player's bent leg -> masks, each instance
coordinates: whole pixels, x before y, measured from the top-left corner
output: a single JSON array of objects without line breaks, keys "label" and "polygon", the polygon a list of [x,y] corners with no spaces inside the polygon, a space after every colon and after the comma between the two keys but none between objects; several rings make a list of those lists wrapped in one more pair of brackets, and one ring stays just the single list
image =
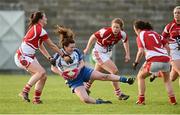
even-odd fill
[{"label": "player's bent leg", "polygon": [[[121,82],[122,82],[122,79],[123,77],[116,75],[112,74],[108,74],[102,73],[98,71],[93,71],[90,78],[91,80],[95,80],[108,81]],[[126,80],[127,80],[127,79],[126,78]]]},{"label": "player's bent leg", "polygon": [[45,71],[43,67],[36,61],[33,61],[29,66],[27,69],[29,73],[30,72],[32,75],[28,82],[23,89],[22,93],[19,94],[23,94],[20,96],[23,97],[23,100],[27,100],[25,101],[30,102],[30,100],[28,96],[28,94],[30,90],[31,87],[39,80],[45,75]]},{"label": "player's bent leg", "polygon": [[29,65],[27,69],[29,73],[30,72],[32,75],[32,76],[29,80],[27,84],[24,86],[23,91],[18,95],[25,101],[30,102],[30,100],[28,96],[28,92],[29,93],[32,86],[41,78],[45,71],[41,66],[40,64],[35,61],[32,61],[30,65]]},{"label": "player's bent leg", "polygon": [[34,61],[33,61],[31,65],[30,63],[30,65],[27,69],[27,70],[32,72],[33,73],[34,73],[30,79],[29,79],[28,83],[32,85],[32,86],[36,84],[36,82],[42,78],[43,78],[46,73],[45,69],[38,63]]},{"label": "player's bent leg", "polygon": [[47,77],[45,74],[43,78],[42,78],[36,83],[35,88],[34,96],[33,101],[34,104],[42,104],[42,102],[40,98],[42,93],[42,91],[44,87],[45,83],[47,79]]}]

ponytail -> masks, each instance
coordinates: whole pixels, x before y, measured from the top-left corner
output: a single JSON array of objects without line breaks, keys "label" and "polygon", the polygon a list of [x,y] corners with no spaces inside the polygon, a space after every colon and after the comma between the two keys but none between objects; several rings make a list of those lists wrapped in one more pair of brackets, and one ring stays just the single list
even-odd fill
[{"label": "ponytail", "polygon": [[67,28],[66,28],[63,26],[61,26],[57,25],[56,28],[55,33],[59,35],[59,39],[58,37],[59,41],[59,45],[60,47],[64,47],[65,45],[67,48],[70,43],[75,43],[74,39],[75,35],[73,31],[71,29]]},{"label": "ponytail", "polygon": [[35,24],[37,24],[39,20],[43,18],[43,15],[44,13],[40,11],[36,11],[38,12],[35,12],[31,14],[29,19],[30,21],[28,25],[29,28]]}]

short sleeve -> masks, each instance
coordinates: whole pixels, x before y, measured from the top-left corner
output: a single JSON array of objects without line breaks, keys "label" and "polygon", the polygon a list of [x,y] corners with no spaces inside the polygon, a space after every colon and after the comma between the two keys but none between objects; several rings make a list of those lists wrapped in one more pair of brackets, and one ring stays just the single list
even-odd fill
[{"label": "short sleeve", "polygon": [[45,29],[42,28],[42,30],[40,36],[43,42],[44,41],[48,39],[48,35]]},{"label": "short sleeve", "polygon": [[127,32],[121,31],[122,38],[122,42],[125,42],[123,43],[127,42],[128,38],[127,34],[125,33]]}]

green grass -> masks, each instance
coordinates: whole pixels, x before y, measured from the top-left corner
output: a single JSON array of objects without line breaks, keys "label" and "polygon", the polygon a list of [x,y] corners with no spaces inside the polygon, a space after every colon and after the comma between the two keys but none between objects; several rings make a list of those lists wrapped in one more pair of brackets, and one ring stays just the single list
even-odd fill
[{"label": "green grass", "polygon": [[[31,103],[26,103],[22,101],[18,95],[29,78],[29,75],[4,75],[0,74],[0,113],[3,114],[43,114],[80,114],[78,113],[85,114],[180,114],[180,104],[173,106],[168,103],[167,93],[166,93],[164,85],[161,79],[157,79],[152,83],[149,82],[149,78],[147,79],[146,106],[140,106],[135,104],[137,97],[137,81],[134,85],[130,86],[126,84],[120,84],[121,88],[125,93],[130,95],[130,99],[126,101],[121,101],[117,100],[113,93],[113,89],[109,82],[105,82],[97,81],[93,84],[91,91],[91,96],[96,98],[100,98],[110,100],[114,103],[113,104],[103,105],[96,105],[86,104],[82,103],[76,95],[72,94],[69,88],[65,84],[63,79],[58,77],[54,75],[48,76],[48,78],[42,97],[44,104],[38,105],[34,105]],[[180,103],[180,88],[178,85],[178,80],[172,83],[176,96],[178,102]],[[32,100],[33,92],[33,88],[30,93],[30,97]]]}]

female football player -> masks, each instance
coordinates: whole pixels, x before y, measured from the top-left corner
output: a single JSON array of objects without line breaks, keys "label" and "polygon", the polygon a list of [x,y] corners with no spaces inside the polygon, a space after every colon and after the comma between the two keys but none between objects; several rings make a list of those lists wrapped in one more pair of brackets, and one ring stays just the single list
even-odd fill
[{"label": "female football player", "polygon": [[35,91],[33,101],[34,104],[39,104],[43,102],[40,99],[41,94],[47,78],[45,69],[40,65],[35,56],[35,52],[39,49],[40,51],[49,61],[52,60],[50,55],[45,48],[43,44],[43,42],[47,44],[53,51],[58,53],[59,55],[63,56],[66,61],[71,60],[71,59],[63,54],[63,52],[59,51],[59,49],[51,40],[48,36],[47,32],[46,31],[43,27],[47,24],[47,18],[44,12],[38,11],[31,14],[30,19],[29,27],[27,32],[23,39],[23,41],[20,46],[15,55],[15,62],[17,66],[23,69],[24,69],[31,74],[31,77],[23,89],[23,91],[18,95],[22,97],[22,99],[28,102],[30,102],[28,95],[31,88],[31,87],[35,85]]},{"label": "female football player", "polygon": [[[170,74],[170,78],[173,82],[174,81],[178,78],[179,75],[180,77],[180,6],[178,6],[174,8],[173,12],[174,16],[174,20],[168,24],[166,26],[162,34],[163,37],[167,39],[168,39],[171,52],[170,54],[171,58],[171,62],[172,68]],[[180,85],[180,78],[179,80],[179,87]]]},{"label": "female football player", "polygon": [[[123,43],[125,51],[125,62],[127,62],[130,60],[129,43],[128,37],[126,33],[123,31],[123,27],[124,25],[123,20],[119,18],[114,18],[111,23],[111,27],[103,28],[96,32],[90,37],[87,45],[85,49],[84,50],[84,54],[87,54],[88,52],[91,48],[94,43],[95,43],[95,45],[92,51],[94,62],[95,60],[95,70],[103,72],[102,71],[104,70],[112,74],[118,75],[119,73],[119,71],[114,62],[111,60],[112,50],[115,44],[116,44],[121,40]],[[121,92],[118,82],[113,82],[114,89],[115,93],[119,100],[126,100],[130,97]],[[93,82],[94,81],[90,81],[86,83],[87,89],[87,90],[90,88]]]},{"label": "female football player", "polygon": [[146,61],[145,62],[142,66],[138,73],[137,77],[138,83],[138,87],[139,93],[138,100],[136,103],[141,105],[145,104],[145,79],[148,75],[153,74],[159,71],[161,71],[164,82],[169,98],[170,103],[174,105],[176,104],[176,101],[171,82],[169,78],[170,64],[169,65],[170,58],[168,55],[169,50],[170,50],[167,42],[163,37],[153,30],[153,29],[150,23],[145,21],[137,20],[139,21],[135,21],[133,26],[134,28],[134,30],[137,35],[137,40],[136,38],[138,49],[138,50],[135,61],[133,64],[134,69],[140,61],[144,54],[145,54]]},{"label": "female football player", "polygon": [[59,54],[55,54],[54,56],[54,60],[56,60],[54,64],[55,65],[51,67],[51,70],[55,73],[59,74],[61,76],[66,80],[67,80],[67,83],[74,93],[79,97],[81,101],[85,103],[94,104],[111,103],[110,101],[106,101],[101,99],[95,99],[89,96],[88,93],[87,93],[83,83],[88,81],[91,80],[113,81],[116,82],[123,82],[127,81],[127,82],[132,84],[134,81],[134,79],[132,78],[128,78],[111,74],[105,74],[87,67],[84,65],[83,56],[81,52],[77,49],[75,45],[74,34],[70,29],[63,27],[58,27],[57,30],[57,32],[60,36],[60,43],[62,48],[60,50],[65,53],[65,54],[70,56],[73,61],[69,63],[65,62]]}]

